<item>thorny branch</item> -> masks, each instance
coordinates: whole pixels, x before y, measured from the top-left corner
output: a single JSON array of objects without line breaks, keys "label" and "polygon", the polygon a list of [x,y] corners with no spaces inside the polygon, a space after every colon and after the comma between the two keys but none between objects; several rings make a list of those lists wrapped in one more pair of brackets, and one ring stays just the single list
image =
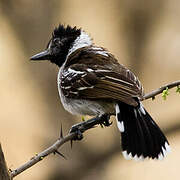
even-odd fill
[{"label": "thorny branch", "polygon": [[58,149],[61,148],[59,147],[68,141],[72,140],[75,136],[75,133],[70,133],[64,137],[60,138],[52,145],[40,153],[31,158],[30,160],[18,168],[10,172],[11,178],[12,178],[16,176],[21,173],[27,169],[31,167],[40,161],[44,159],[44,157],[45,157],[52,153],[58,153]]},{"label": "thorny branch", "polygon": [[[82,138],[82,133],[83,133],[89,129],[93,128],[93,127],[98,124],[105,125],[109,125],[103,122],[105,121],[104,117],[96,117],[83,122],[77,124],[73,126],[72,127],[70,131],[67,135],[63,137],[62,126],[61,127],[60,136],[56,142],[46,149],[40,153],[31,158],[30,160],[18,168],[10,172],[11,178],[15,177],[16,176],[37,163],[42,160],[47,156],[52,153],[57,154],[64,157],[65,158],[63,154],[61,154],[58,150],[63,144],[69,141],[72,143],[73,140],[81,140]],[[77,131],[71,132],[71,130],[73,130],[78,127],[79,132]]]},{"label": "thorny branch", "polygon": [[[78,131],[79,129],[81,134],[80,134],[75,131],[76,132],[71,132],[71,131],[65,136],[63,137],[62,131],[62,127],[61,126],[61,131],[59,139],[56,142],[46,149],[33,157],[27,162],[18,168],[10,172],[11,179],[37,163],[42,160],[47,156],[50,154],[55,153],[53,154],[58,154],[64,157],[58,150],[63,144],[69,141],[78,140],[82,139],[82,137],[83,133],[89,129],[93,128],[95,125],[99,124],[103,125],[101,124],[107,125],[105,124],[104,123],[104,119],[102,118],[98,118],[96,117],[84,122],[78,124],[76,127],[78,126]],[[168,88],[169,89],[176,87],[179,88],[180,84],[180,81],[177,81],[170,83],[159,88],[149,93],[145,94],[141,101],[151,98],[154,99],[155,97],[156,96],[160,94],[165,90]],[[75,126],[74,126],[70,129],[72,130]],[[81,135],[81,137],[78,136]]]},{"label": "thorny branch", "polygon": [[143,98],[141,99],[142,101],[150,98],[154,99],[155,97],[156,96],[160,94],[165,90],[168,88],[169,89],[176,87],[179,88],[180,84],[180,80],[173,82],[165,85],[157,89],[152,91],[152,92],[145,94]]}]

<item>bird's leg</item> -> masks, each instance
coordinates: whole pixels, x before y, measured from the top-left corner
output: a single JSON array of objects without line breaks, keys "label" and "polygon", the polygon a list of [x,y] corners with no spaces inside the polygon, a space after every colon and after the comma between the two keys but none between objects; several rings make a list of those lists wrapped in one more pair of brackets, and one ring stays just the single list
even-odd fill
[{"label": "bird's leg", "polygon": [[88,129],[92,128],[96,125],[101,124],[99,125],[109,126],[113,123],[111,122],[109,122],[110,117],[111,116],[107,114],[103,114],[103,115],[95,117],[95,118],[90,119],[86,121],[81,122],[72,126],[70,130],[70,133],[74,132],[78,134],[77,135],[74,139],[75,140],[82,140],[83,138],[83,132],[87,130]]}]

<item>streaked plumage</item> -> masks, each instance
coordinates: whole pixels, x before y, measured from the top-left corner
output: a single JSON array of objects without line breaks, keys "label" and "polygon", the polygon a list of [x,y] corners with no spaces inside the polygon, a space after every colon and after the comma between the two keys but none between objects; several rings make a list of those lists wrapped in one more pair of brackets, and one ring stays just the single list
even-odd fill
[{"label": "streaked plumage", "polygon": [[142,85],[136,76],[128,69],[119,63],[113,55],[105,49],[94,45],[91,38],[82,29],[72,28],[69,26],[65,27],[61,25],[55,29],[46,50],[32,57],[31,60],[49,60],[60,67],[57,80],[58,82],[58,88],[61,101],[65,109],[71,113],[94,116],[100,116],[105,114],[116,115],[117,124],[122,136],[122,144],[123,154],[126,159],[143,159],[147,157],[154,159],[162,159],[170,149],[168,141],[162,132],[145,109],[140,101],[144,94]]},{"label": "streaked plumage", "polygon": [[[77,50],[69,56],[68,60],[63,67],[60,85],[64,94],[67,98],[90,99],[97,99],[118,100],[126,103],[130,105],[137,106],[137,102],[134,99],[134,97],[143,97],[143,90],[142,86],[139,81],[134,74],[122,65],[120,65],[113,55],[108,52],[102,48],[100,50],[107,53],[107,57],[101,54],[97,54],[96,51],[97,47],[93,46],[81,48]],[[72,87],[67,89],[66,87]]]}]

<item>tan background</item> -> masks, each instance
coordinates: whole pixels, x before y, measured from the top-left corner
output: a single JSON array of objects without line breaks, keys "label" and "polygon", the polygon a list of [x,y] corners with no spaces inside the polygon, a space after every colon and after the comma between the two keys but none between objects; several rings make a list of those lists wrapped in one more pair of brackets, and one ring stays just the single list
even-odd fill
[{"label": "tan background", "polygon": [[[95,43],[99,45],[107,48],[118,58],[119,62],[127,66],[138,75],[144,86],[146,92],[150,91],[166,83],[180,79],[180,1],[176,0],[156,0],[148,1],[136,0],[132,1],[128,0],[100,0],[96,1],[78,0],[64,0],[60,1],[56,0],[18,0],[14,1],[8,0],[0,0],[0,81],[1,85],[0,92],[0,138],[9,168],[14,169],[22,164],[55,141],[59,134],[60,126],[62,122],[64,133],[68,132],[69,128],[75,123],[80,121],[80,117],[74,117],[64,110],[59,100],[56,84],[57,67],[47,62],[30,62],[29,57],[43,49],[46,45],[51,35],[52,30],[60,23],[75,25],[84,29],[93,37]],[[61,179],[65,180],[76,179],[88,180],[89,179],[107,180],[118,179],[129,180],[140,179],[144,180],[159,179],[168,180],[172,178],[176,180],[180,179],[180,103],[180,96],[175,93],[175,89],[171,90],[167,101],[163,101],[160,95],[155,101],[147,100],[144,104],[160,126],[166,133],[171,145],[172,153],[164,160],[160,162],[151,160],[144,162],[127,161],[122,158],[120,147],[120,135],[115,124],[111,127],[102,129],[99,127],[87,132],[82,142],[75,143],[72,151],[69,144],[64,145],[61,150],[68,158],[67,160],[52,155],[17,177],[16,180],[54,180]]]}]

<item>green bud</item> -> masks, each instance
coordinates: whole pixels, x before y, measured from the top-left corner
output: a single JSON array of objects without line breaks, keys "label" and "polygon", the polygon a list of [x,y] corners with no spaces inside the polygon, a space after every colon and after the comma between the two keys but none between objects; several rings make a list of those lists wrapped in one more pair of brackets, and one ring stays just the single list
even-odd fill
[{"label": "green bud", "polygon": [[180,93],[180,86],[178,84],[176,91],[178,93]]},{"label": "green bud", "polygon": [[167,86],[165,90],[164,89],[162,93],[162,97],[165,101],[166,100],[168,95],[169,95],[169,91]]},{"label": "green bud", "polygon": [[85,120],[84,116],[81,117],[82,121],[86,121]]}]

